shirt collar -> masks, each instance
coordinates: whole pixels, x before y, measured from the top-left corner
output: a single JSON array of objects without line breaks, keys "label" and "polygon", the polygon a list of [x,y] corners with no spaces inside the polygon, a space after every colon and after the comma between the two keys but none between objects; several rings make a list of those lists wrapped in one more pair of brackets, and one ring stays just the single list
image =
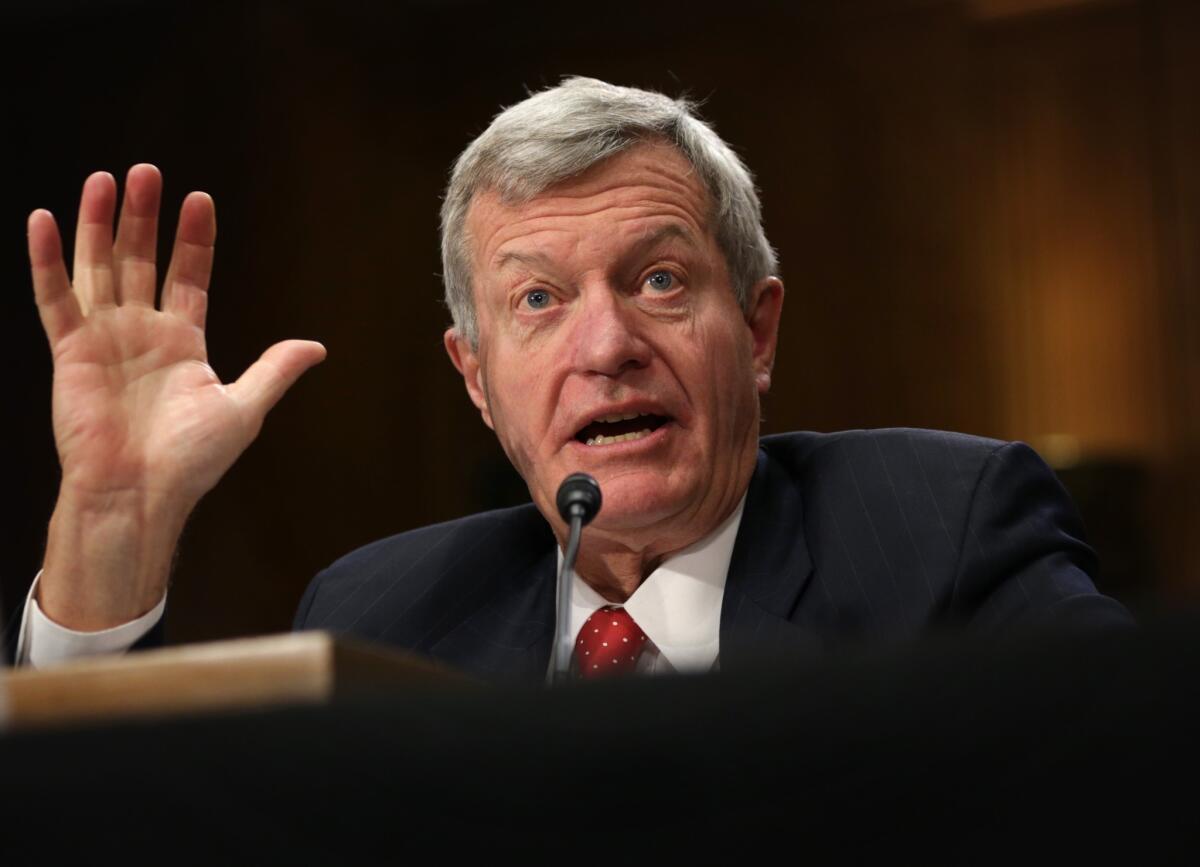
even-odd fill
[{"label": "shirt collar", "polygon": [[[729,566],[745,503],[744,494],[734,511],[709,535],[666,559],[645,579],[623,605],[659,651],[677,672],[710,671],[718,656],[721,607]],[[575,573],[571,596],[570,634],[574,636],[593,612],[609,603]],[[558,564],[561,569],[562,549],[558,553]]]}]

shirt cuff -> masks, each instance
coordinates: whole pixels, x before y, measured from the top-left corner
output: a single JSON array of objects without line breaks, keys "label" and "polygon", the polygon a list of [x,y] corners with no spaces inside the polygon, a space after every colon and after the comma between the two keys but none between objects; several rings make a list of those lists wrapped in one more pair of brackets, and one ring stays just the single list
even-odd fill
[{"label": "shirt cuff", "polygon": [[41,574],[40,570],[28,593],[18,636],[16,664],[39,668],[92,656],[123,653],[150,631],[161,618],[165,609],[166,595],[147,613],[129,622],[95,632],[76,631],[57,624],[43,613],[36,600],[36,593]]}]

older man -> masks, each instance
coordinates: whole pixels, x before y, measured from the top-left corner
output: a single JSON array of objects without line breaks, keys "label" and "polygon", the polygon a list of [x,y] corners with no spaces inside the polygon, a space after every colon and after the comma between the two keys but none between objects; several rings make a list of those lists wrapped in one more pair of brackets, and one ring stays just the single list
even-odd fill
[{"label": "older man", "polygon": [[[993,628],[1044,621],[1094,626],[1129,622],[1122,606],[1097,594],[1088,574],[1094,564],[1073,508],[1045,465],[1023,445],[913,430],[787,435],[759,441],[759,396],[769,388],[783,295],[751,176],[735,154],[682,100],[576,77],[503,111],[455,164],[442,213],[446,296],[455,321],[444,342],[473,402],[527,483],[534,503],[406,533],[357,550],[315,578],[300,605],[296,627],[335,629],[415,650],[488,678],[545,678],[554,630],[556,553],[567,535],[554,503],[563,477],[582,469],[600,481],[605,503],[581,545],[570,621],[577,673],[701,671],[735,667],[747,655],[847,640],[905,638],[944,624]],[[52,219],[45,211],[30,217],[30,248],[38,303],[55,358],[54,417],[64,476],[43,572],[28,602],[20,654],[35,664],[75,653],[119,649],[137,640],[160,617],[170,559],[187,513],[253,439],[266,412],[324,349],[298,340],[276,345],[236,383],[223,387],[204,362],[204,303],[215,233],[211,200],[199,193],[185,200],[160,310],[155,310],[153,252],[160,180],[155,169],[131,169],[115,244],[110,237],[116,184],[105,174],[89,178],[83,192],[73,288],[68,281]]]}]

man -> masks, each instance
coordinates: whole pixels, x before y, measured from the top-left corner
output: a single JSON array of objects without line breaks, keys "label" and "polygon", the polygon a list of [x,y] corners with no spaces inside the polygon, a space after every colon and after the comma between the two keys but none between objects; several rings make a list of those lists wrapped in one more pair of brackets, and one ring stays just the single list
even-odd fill
[{"label": "man", "polygon": [[[300,605],[296,627],[334,629],[412,649],[487,678],[544,678],[554,629],[556,550],[566,541],[554,494],[566,475],[583,470],[598,479],[605,500],[580,549],[570,625],[578,674],[732,669],[753,655],[853,639],[905,639],[945,624],[992,628],[1043,621],[1095,626],[1129,622],[1122,606],[1097,594],[1088,574],[1094,563],[1069,500],[1046,468],[1026,446],[933,432],[895,431],[784,435],[759,442],[759,396],[769,389],[783,295],[751,176],[734,153],[680,100],[587,79],[570,79],[503,112],[455,163],[442,214],[446,296],[455,321],[444,342],[471,398],[528,485],[534,504],[401,534],[354,552],[314,579]],[[159,181],[151,167],[131,171],[116,240],[109,249],[116,183],[94,175],[84,187],[73,289],[67,278],[51,217],[35,211],[29,223],[36,298],[55,358],[54,415],[63,476],[44,565],[21,630],[21,655],[35,663],[98,646],[110,651],[137,640],[160,615],[169,563],[186,515],[253,438],[268,408],[324,352],[320,345],[292,340],[272,348],[234,384],[223,388],[204,362],[204,304],[214,236],[212,201],[200,193],[185,200],[160,312],[154,309],[153,249]]]}]

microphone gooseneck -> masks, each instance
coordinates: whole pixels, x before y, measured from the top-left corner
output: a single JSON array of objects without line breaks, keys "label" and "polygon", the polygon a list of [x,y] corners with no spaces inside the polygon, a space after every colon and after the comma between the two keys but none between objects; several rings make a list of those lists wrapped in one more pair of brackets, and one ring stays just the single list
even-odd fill
[{"label": "microphone gooseneck", "polygon": [[556,496],[556,504],[560,515],[569,527],[569,534],[558,579],[558,613],[555,630],[553,681],[560,684],[568,677],[573,638],[569,628],[571,606],[570,592],[573,581],[574,567],[578,552],[583,527],[591,521],[600,510],[602,503],[601,491],[595,479],[584,473],[573,473],[561,483]]}]

